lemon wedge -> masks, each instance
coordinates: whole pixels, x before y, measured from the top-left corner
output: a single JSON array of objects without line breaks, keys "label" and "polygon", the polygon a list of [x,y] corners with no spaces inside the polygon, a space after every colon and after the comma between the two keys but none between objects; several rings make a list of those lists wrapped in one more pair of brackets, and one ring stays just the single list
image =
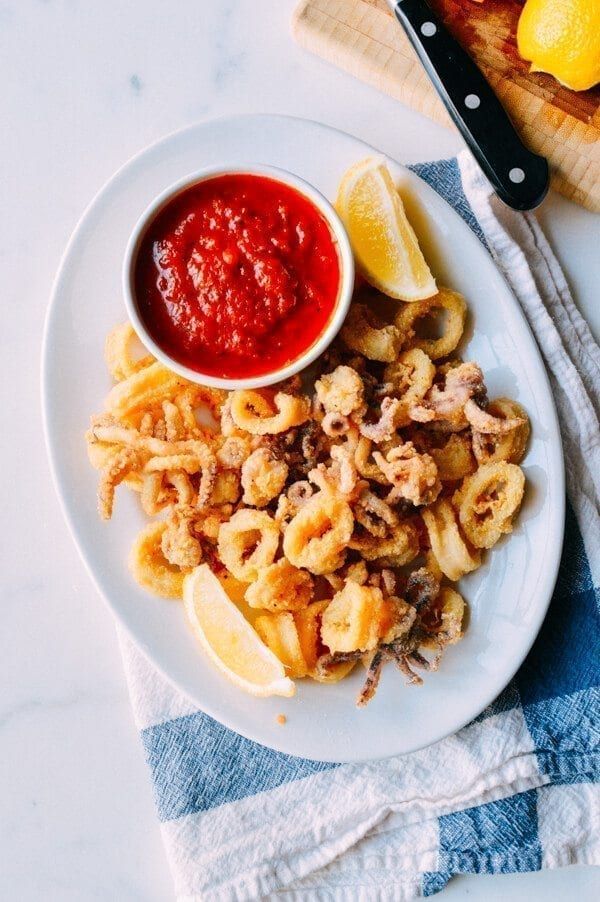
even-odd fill
[{"label": "lemon wedge", "polygon": [[227,678],[241,689],[255,696],[293,696],[296,686],[285,674],[284,666],[263,642],[230,598],[217,578],[207,565],[202,564],[185,577],[183,591],[184,607],[192,629],[205,652],[212,662]]},{"label": "lemon wedge", "polygon": [[587,90],[600,81],[600,2],[596,0],[527,0],[520,17],[517,30],[518,49],[521,56],[531,62],[531,71],[549,73],[565,86],[576,91]]},{"label": "lemon wedge", "polygon": [[351,167],[344,175],[339,186],[336,208],[347,229],[357,264],[365,279],[388,296],[405,301],[415,301],[430,297],[436,293],[436,283],[420,249],[416,235],[407,218],[403,203],[388,169],[380,159],[368,158]]}]

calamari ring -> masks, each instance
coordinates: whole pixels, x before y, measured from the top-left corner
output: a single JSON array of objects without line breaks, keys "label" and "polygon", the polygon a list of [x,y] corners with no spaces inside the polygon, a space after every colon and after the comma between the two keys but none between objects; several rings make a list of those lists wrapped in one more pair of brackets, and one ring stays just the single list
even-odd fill
[{"label": "calamari ring", "polygon": [[530,432],[530,423],[526,412],[518,403],[506,398],[500,398],[490,402],[485,412],[496,418],[506,420],[520,419],[524,422],[507,433],[482,433],[473,429],[472,436],[473,451],[479,464],[484,464],[504,460],[510,463],[517,464],[522,460],[529,440]]},{"label": "calamari ring", "polygon": [[444,644],[453,644],[459,641],[463,635],[462,628],[466,606],[463,597],[455,590],[449,587],[443,587],[440,593],[438,600],[440,606],[441,626],[437,633],[437,639]]},{"label": "calamari ring", "polygon": [[407,426],[411,421],[408,411],[423,399],[433,384],[435,373],[435,366],[427,354],[419,348],[415,347],[401,353],[398,359],[384,368],[384,381],[392,383],[396,395],[400,401],[400,407],[396,416],[397,426]]},{"label": "calamari ring", "polygon": [[321,427],[324,433],[329,437],[336,438],[347,433],[351,427],[350,419],[347,416],[333,412],[328,412],[323,418],[321,422]]},{"label": "calamari ring", "polygon": [[348,348],[359,353],[371,360],[389,363],[395,360],[402,343],[401,332],[397,325],[384,325],[378,322],[374,312],[367,306],[356,302],[350,309],[340,333],[341,339]]},{"label": "calamari ring", "polygon": [[[467,308],[466,303],[462,295],[447,288],[440,286],[438,293],[432,297],[425,300],[403,305],[395,320],[395,324],[406,343],[425,352],[433,361],[449,355],[458,346],[464,330]],[[446,316],[443,335],[439,339],[421,338],[415,334],[416,322],[440,310],[446,310]]]},{"label": "calamari ring", "polygon": [[165,557],[161,546],[163,534],[168,526],[164,521],[149,523],[138,535],[131,550],[129,561],[131,571],[138,584],[151,593],[164,598],[181,598],[183,593],[183,583],[186,571],[170,563]]},{"label": "calamari ring", "polygon": [[377,645],[381,630],[381,625],[386,609],[382,591],[376,587],[359,584],[349,579],[340,592],[336,593],[322,615],[321,636],[323,644],[327,646],[332,654],[373,650]]},{"label": "calamari ring", "polygon": [[246,508],[236,512],[229,521],[220,526],[218,540],[218,553],[221,561],[238,580],[249,583],[257,579],[260,570],[273,563],[279,543],[280,531],[277,524],[267,512]]},{"label": "calamari ring", "polygon": [[442,499],[423,510],[421,515],[426,527],[433,554],[441,570],[449,579],[456,581],[467,573],[477,569],[481,563],[481,555],[478,549],[471,550],[465,542],[460,533],[455,510],[447,499]]},{"label": "calamari ring", "polygon": [[440,647],[458,642],[463,636],[463,622],[465,617],[466,607],[464,599],[457,591],[450,587],[443,587],[438,596],[422,618],[422,623],[430,636],[424,640],[421,647],[440,651]]},{"label": "calamari ring", "polygon": [[285,532],[283,543],[284,554],[295,567],[304,568],[317,575],[321,575],[336,570],[343,564],[345,551],[352,534],[354,522],[352,511],[348,503],[332,492],[322,490],[307,501],[289,523]]},{"label": "calamari ring", "polygon": [[314,588],[313,580],[310,574],[293,566],[285,557],[277,562],[261,570],[256,581],[249,586],[246,592],[245,598],[250,607],[268,610],[272,612],[285,611],[297,611],[307,606],[312,599]]},{"label": "calamari ring", "polygon": [[349,547],[360,552],[364,560],[375,561],[378,566],[401,567],[413,560],[419,554],[419,536],[416,528],[410,521],[400,521],[397,526],[392,529],[391,534],[382,539],[368,534],[350,540]]},{"label": "calamari ring", "polygon": [[161,404],[165,400],[171,399],[180,389],[189,383],[182,377],[177,375],[158,362],[154,362],[120,382],[112,388],[106,399],[105,405],[108,412],[121,419],[128,417],[143,409]]},{"label": "calamari ring", "polygon": [[429,452],[437,466],[439,479],[443,482],[457,481],[474,472],[475,464],[468,435],[452,432],[446,442],[440,447],[430,447]]},{"label": "calamari ring", "polygon": [[151,355],[147,354],[141,357],[134,358],[131,352],[131,343],[139,340],[131,323],[127,322],[115,327],[107,336],[105,343],[104,354],[107,367],[112,377],[119,382],[133,375],[153,363],[155,358]]},{"label": "calamari ring", "polygon": [[231,417],[234,423],[238,428],[255,435],[277,434],[304,423],[310,417],[310,402],[307,397],[277,392],[271,400],[266,393],[250,390],[236,390],[231,393],[229,402]]},{"label": "calamari ring", "polygon": [[180,412],[187,435],[194,438],[204,434],[214,435],[220,420],[223,407],[227,398],[227,394],[224,390],[216,389],[205,386],[188,384],[183,390],[177,394],[173,400]]},{"label": "calamari ring", "polygon": [[482,465],[472,476],[465,478],[462,484],[453,497],[461,525],[469,541],[477,548],[491,548],[503,535],[513,530],[513,519],[521,504],[524,495],[525,479],[523,472],[519,466],[503,461],[497,461]]}]

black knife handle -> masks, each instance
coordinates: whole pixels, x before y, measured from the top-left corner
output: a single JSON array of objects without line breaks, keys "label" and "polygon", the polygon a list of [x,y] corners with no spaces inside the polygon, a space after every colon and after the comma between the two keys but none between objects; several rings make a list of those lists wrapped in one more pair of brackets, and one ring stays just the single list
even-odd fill
[{"label": "black knife handle", "polygon": [[549,179],[547,159],[528,150],[522,142],[502,105],[476,64],[447,30],[424,0],[389,0],[395,14],[406,33],[450,115],[477,161],[499,196],[507,205],[518,210],[529,210],[539,205],[547,194]]}]

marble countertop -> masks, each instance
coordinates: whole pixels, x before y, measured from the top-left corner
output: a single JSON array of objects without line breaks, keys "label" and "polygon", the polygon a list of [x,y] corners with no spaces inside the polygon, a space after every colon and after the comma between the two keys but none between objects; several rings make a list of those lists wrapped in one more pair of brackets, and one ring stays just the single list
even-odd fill
[{"label": "marble countertop", "polygon": [[[112,619],[94,590],[67,533],[49,477],[39,412],[39,347],[51,281],[67,239],[87,203],[118,166],[150,142],[197,119],[239,112],[280,112],[317,119],[352,132],[404,162],[452,155],[460,148],[460,139],[300,50],[290,41],[289,22],[294,0],[194,0],[91,3],[84,0],[3,0],[0,4],[1,123],[0,163],[3,294],[0,346],[4,370],[0,390],[4,420],[2,483],[2,652],[0,656],[0,740],[1,746],[0,899],[76,902],[83,900],[171,900],[173,895],[141,749],[131,717]],[[598,336],[600,323],[598,254],[593,242],[599,219],[552,194],[539,214],[583,310]],[[599,896],[598,870],[584,868],[515,877],[473,877],[456,880],[442,895],[456,899],[562,899],[573,893],[582,902]]]}]

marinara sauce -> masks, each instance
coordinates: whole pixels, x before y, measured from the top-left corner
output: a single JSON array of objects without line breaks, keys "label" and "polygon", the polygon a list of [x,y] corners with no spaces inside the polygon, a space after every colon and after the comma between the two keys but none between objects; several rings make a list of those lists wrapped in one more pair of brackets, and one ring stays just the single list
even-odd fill
[{"label": "marinara sauce", "polygon": [[156,343],[175,360],[201,373],[226,378],[245,378],[272,372],[293,361],[314,344],[328,324],[337,300],[341,274],[336,243],[326,219],[311,201],[294,188],[270,178],[251,174],[227,174],[208,179],[183,191],[162,208],[142,238],[135,265],[135,290],[140,315]]}]

